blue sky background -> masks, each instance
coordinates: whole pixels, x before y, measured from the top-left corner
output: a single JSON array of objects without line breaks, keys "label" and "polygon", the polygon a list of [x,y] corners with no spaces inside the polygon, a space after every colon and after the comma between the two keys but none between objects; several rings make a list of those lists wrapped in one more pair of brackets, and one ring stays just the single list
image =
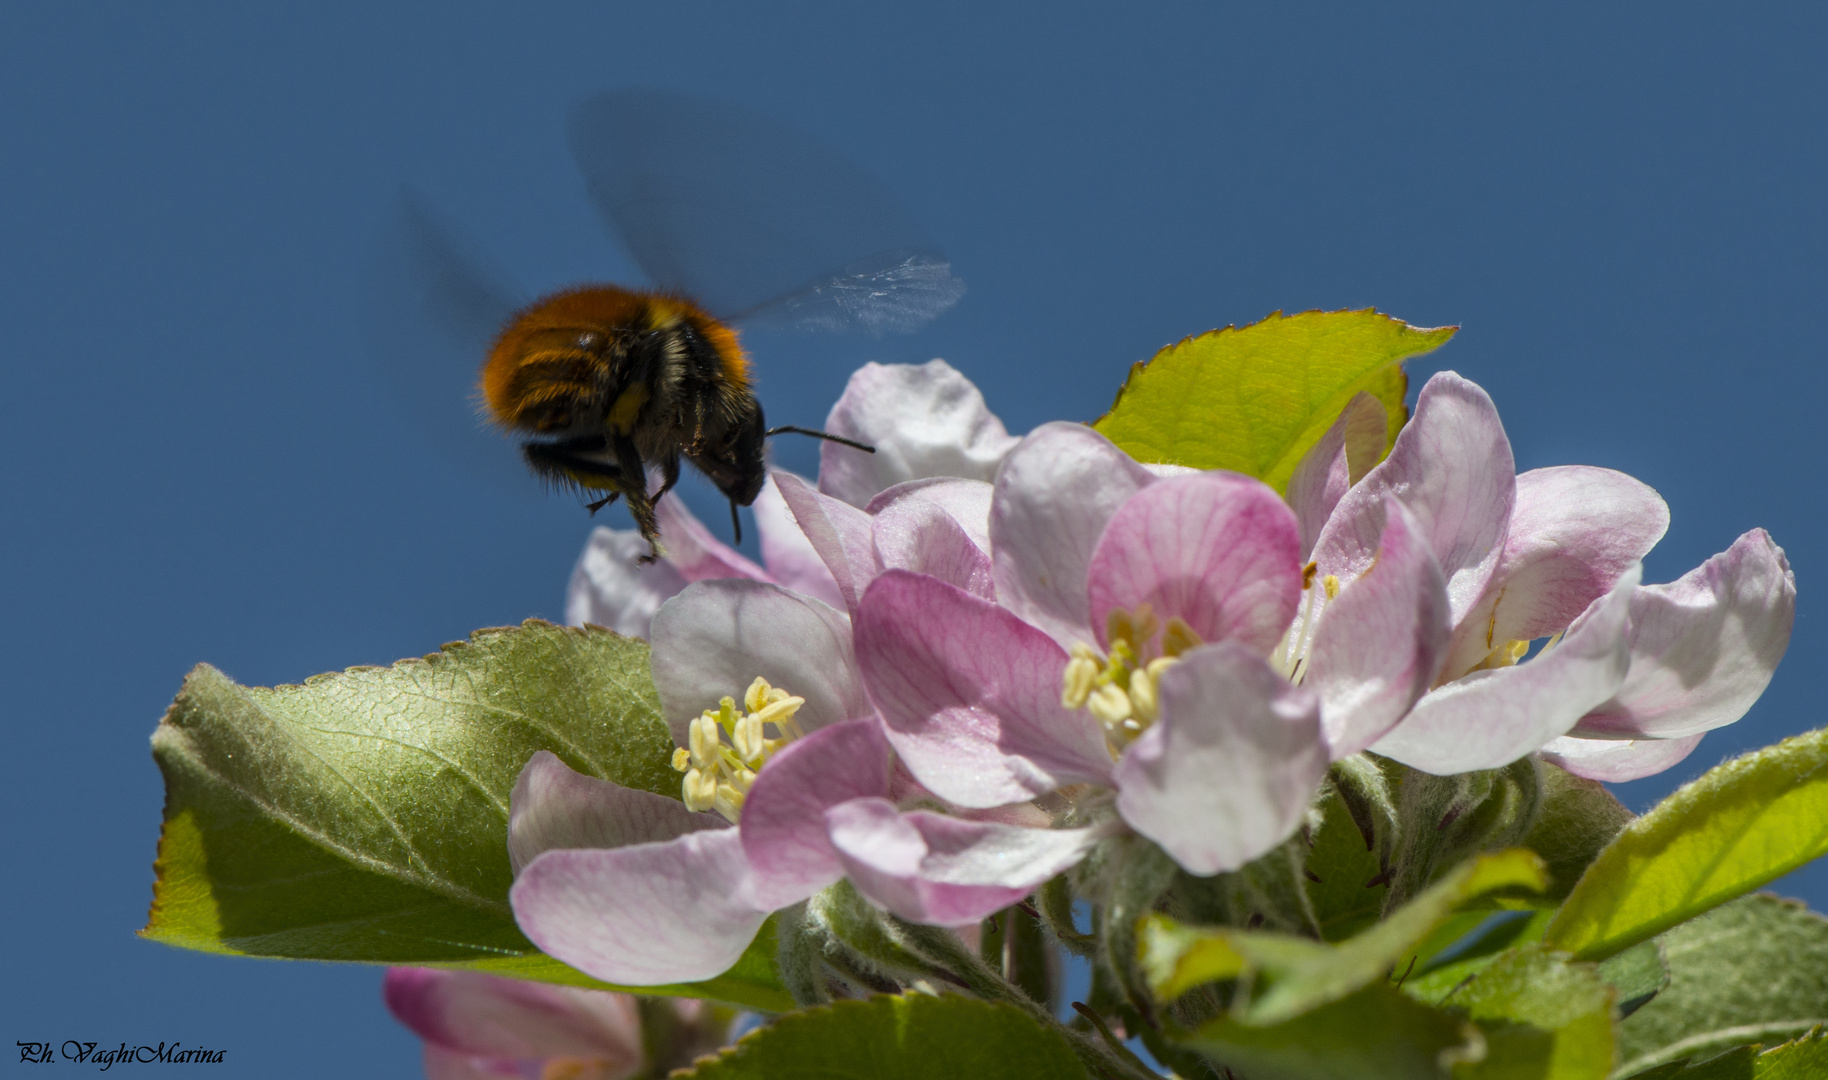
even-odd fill
[{"label": "blue sky background", "polygon": [[[1823,363],[1828,13],[1818,6],[1535,5],[1504,15],[1473,5],[1111,5],[928,3],[915,5],[548,4],[522,9],[386,4],[11,5],[0,19],[0,504],[5,687],[3,1038],[196,1043],[228,1051],[223,1077],[416,1076],[417,1044],[381,1010],[377,969],[219,959],[140,942],[162,796],[146,740],[188,667],[203,659],[254,685],[425,653],[478,627],[562,615],[563,583],[590,525],[574,500],[477,478],[430,444],[374,361],[377,241],[402,183],[424,189],[530,291],[633,272],[592,216],[562,136],[565,104],[609,85],[648,84],[735,99],[806,129],[886,179],[949,253],[971,292],[923,333],[896,339],[751,336],[771,421],[818,423],[857,363],[945,357],[976,380],[1012,430],[1101,413],[1130,363],[1185,335],[1283,310],[1374,306],[1417,324],[1465,327],[1413,375],[1451,366],[1493,393],[1524,467],[1583,462],[1627,470],[1663,492],[1674,524],[1647,564],[1649,581],[1668,581],[1760,524],[1788,549],[1803,595],[1790,656],[1761,705],[1671,773],[1623,793],[1637,809],[1726,756],[1824,722],[1810,685],[1828,646],[1814,612],[1823,576]],[[1817,865],[1780,886],[1828,908],[1828,868]],[[468,381],[477,358],[451,355],[448,378]],[[814,448],[783,446],[785,461],[810,470]]]}]

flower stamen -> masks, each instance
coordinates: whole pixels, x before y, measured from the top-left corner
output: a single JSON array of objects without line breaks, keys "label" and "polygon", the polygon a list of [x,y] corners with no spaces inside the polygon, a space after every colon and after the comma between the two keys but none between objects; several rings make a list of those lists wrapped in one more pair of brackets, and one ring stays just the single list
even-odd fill
[{"label": "flower stamen", "polygon": [[[765,678],[757,677],[742,697],[746,711],[738,711],[734,699],[724,696],[715,710],[707,710],[688,725],[688,746],[676,749],[671,762],[675,770],[683,772],[682,797],[688,809],[698,812],[714,810],[734,824],[738,822],[747,794],[758,772],[781,747],[803,734],[794,717],[805,700],[770,685]],[[769,737],[768,727],[773,726],[774,737]]]}]

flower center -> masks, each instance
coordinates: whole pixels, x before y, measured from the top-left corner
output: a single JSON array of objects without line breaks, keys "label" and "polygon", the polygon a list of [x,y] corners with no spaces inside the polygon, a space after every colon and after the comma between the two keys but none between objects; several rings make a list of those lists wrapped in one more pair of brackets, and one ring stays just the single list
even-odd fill
[{"label": "flower center", "polygon": [[[738,823],[744,800],[759,771],[780,747],[803,734],[793,718],[805,700],[774,687],[759,675],[746,690],[743,701],[746,711],[738,711],[735,700],[724,696],[716,710],[707,710],[689,724],[689,746],[676,749],[671,765],[685,774],[682,784],[683,801],[692,812],[715,810],[732,823]],[[773,727],[773,738],[769,737],[768,726]]]},{"label": "flower center", "polygon": [[1107,618],[1108,654],[1085,642],[1074,646],[1063,676],[1062,703],[1069,708],[1087,708],[1103,727],[1113,759],[1159,717],[1158,685],[1161,674],[1186,651],[1202,643],[1198,635],[1179,617],[1171,618],[1164,630],[1146,602],[1133,611],[1114,609]]}]

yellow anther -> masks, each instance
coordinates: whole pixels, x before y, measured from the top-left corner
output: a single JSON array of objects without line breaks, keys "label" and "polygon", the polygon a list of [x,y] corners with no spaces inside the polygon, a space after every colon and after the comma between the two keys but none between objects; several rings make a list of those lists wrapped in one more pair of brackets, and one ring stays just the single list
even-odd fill
[{"label": "yellow anther", "polygon": [[1303,568],[1302,577],[1302,589],[1305,590],[1311,586],[1318,569],[1318,565],[1316,561],[1311,561]]},{"label": "yellow anther", "polygon": [[765,750],[765,741],[763,733],[763,721],[758,713],[749,713],[737,720],[732,736],[733,747],[738,757],[745,766],[756,767],[761,764]]},{"label": "yellow anther", "polygon": [[770,704],[788,696],[785,692],[774,687],[763,677],[757,676],[743,695],[745,707],[749,712],[758,712]]},{"label": "yellow anther", "polygon": [[685,772],[691,767],[691,752],[682,747],[675,750],[671,762],[673,767],[676,771]]},{"label": "yellow anther", "polygon": [[718,784],[715,791],[714,809],[733,824],[739,823],[741,810],[745,800],[745,793],[731,784]]},{"label": "yellow anther", "polygon": [[1062,703],[1065,707],[1075,709],[1083,707],[1096,686],[1102,667],[1101,660],[1091,648],[1082,644],[1075,647],[1072,658],[1068,661],[1063,676]]},{"label": "yellow anther", "polygon": [[1322,583],[1326,596],[1329,601],[1337,598],[1340,590],[1340,581],[1335,575],[1328,574],[1322,578]]},{"label": "yellow anther", "polygon": [[1170,618],[1162,638],[1162,650],[1165,657],[1177,657],[1182,653],[1203,643],[1196,632],[1178,617]]},{"label": "yellow anther", "polygon": [[700,769],[711,767],[718,761],[721,744],[721,730],[716,714],[707,711],[691,722],[689,729],[689,751],[692,762]]},{"label": "yellow anther", "polygon": [[692,769],[686,773],[682,786],[683,801],[688,809],[698,813],[715,807],[718,785],[714,774]]},{"label": "yellow anther", "polygon": [[1123,688],[1108,684],[1097,689],[1088,699],[1087,707],[1094,716],[1109,728],[1132,716],[1132,703],[1130,695]]}]

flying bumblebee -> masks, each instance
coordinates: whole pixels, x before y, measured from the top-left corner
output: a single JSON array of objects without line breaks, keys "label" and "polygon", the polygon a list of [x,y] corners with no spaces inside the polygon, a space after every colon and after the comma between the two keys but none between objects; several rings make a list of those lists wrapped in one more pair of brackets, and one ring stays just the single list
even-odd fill
[{"label": "flying bumblebee", "polygon": [[[735,105],[654,90],[618,90],[595,96],[572,109],[567,132],[592,204],[652,282],[652,290],[595,284],[561,291],[516,311],[499,331],[481,369],[478,395],[489,420],[506,431],[534,436],[521,444],[525,463],[550,484],[600,496],[587,503],[592,513],[621,497],[650,547],[644,563],[661,554],[654,506],[678,481],[682,457],[727,496],[739,541],[738,507],[752,504],[765,481],[764,438],[783,431],[812,435],[871,452],[864,444],[802,427],[766,428],[747,357],[731,324],[783,325],[806,330],[887,332],[913,330],[953,305],[965,288],[888,188],[806,134]],[[431,253],[445,306],[477,309],[491,293],[421,211],[415,221],[418,247]],[[650,467],[659,470],[659,487],[651,490]]]}]

